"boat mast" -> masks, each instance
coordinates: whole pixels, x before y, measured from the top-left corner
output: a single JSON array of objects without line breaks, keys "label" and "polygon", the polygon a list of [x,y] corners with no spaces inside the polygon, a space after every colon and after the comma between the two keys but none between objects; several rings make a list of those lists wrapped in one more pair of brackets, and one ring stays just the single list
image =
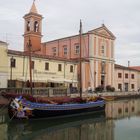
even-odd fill
[{"label": "boat mast", "polygon": [[79,84],[80,88],[79,86],[80,90],[80,97],[82,97],[82,64],[81,60],[82,56],[82,22],[80,19],[80,28],[79,35],[80,39],[79,42],[80,40],[79,44],[80,54],[80,59],[79,57],[80,61],[79,59],[80,63],[80,67],[79,80]]},{"label": "boat mast", "polygon": [[32,96],[32,57],[31,50],[32,46],[30,38],[29,40],[28,46],[29,50],[29,67],[30,81],[30,92]]}]

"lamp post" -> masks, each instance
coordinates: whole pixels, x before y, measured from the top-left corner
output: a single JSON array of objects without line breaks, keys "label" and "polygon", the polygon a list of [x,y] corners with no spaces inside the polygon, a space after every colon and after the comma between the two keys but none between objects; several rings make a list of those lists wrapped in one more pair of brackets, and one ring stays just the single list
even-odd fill
[{"label": "lamp post", "polygon": [[12,87],[12,69],[14,66],[14,60],[13,55],[10,59],[10,69],[11,67],[10,76],[10,87]]}]

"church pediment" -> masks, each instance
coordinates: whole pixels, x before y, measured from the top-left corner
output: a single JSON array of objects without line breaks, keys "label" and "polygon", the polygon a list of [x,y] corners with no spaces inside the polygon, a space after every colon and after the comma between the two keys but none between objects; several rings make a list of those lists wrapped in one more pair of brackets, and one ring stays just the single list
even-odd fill
[{"label": "church pediment", "polygon": [[109,38],[114,39],[116,38],[111,31],[110,32],[104,24],[102,26],[93,30],[89,31],[89,33],[92,33],[97,35],[102,36]]}]

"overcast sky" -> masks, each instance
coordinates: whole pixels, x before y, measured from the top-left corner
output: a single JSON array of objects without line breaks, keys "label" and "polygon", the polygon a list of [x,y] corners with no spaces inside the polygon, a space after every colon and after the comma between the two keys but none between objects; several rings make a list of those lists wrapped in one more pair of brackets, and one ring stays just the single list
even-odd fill
[{"label": "overcast sky", "polygon": [[[86,32],[101,26],[103,22],[111,32],[116,36],[115,47],[115,57],[116,63],[121,64],[127,66],[127,62],[130,61],[130,65],[140,65],[140,0],[36,0],[36,6],[39,13],[43,15],[44,19],[43,20],[43,25],[42,29],[43,33],[43,41],[47,41],[52,40],[59,38],[77,34],[79,30],[79,20],[82,19],[83,25],[83,31]],[[24,21],[22,17],[27,13],[28,13],[31,7],[33,0],[0,0],[0,40],[7,41],[9,44],[9,49],[23,50],[23,38],[22,36],[24,32]]]}]

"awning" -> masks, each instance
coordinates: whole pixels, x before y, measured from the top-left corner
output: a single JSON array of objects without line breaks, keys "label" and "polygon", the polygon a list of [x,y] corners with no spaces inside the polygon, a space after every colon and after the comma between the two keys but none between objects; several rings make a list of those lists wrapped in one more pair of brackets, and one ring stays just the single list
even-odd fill
[{"label": "awning", "polygon": [[[43,82],[47,83],[47,78],[42,77],[36,78],[37,77],[31,79],[33,80],[31,81],[36,82]],[[27,82],[25,81],[30,80],[30,78],[29,77],[25,78],[26,77],[21,77],[16,79],[19,81],[22,81]]]},{"label": "awning", "polygon": [[[35,77],[31,79],[33,80],[31,81],[36,82],[41,82],[48,83],[46,82],[57,83],[79,83],[77,82],[79,81],[70,79],[58,78],[50,78],[48,79],[44,77],[37,77],[39,78]],[[22,81],[27,82],[25,81],[30,80],[29,77],[25,78],[26,77],[21,77],[16,79],[19,81]]]},{"label": "awning", "polygon": [[69,79],[59,78],[52,78],[48,79],[48,82],[57,83],[77,83],[79,81]]},{"label": "awning", "polygon": [[47,80],[48,82],[57,83],[64,83],[64,80],[60,78],[51,78]]}]

